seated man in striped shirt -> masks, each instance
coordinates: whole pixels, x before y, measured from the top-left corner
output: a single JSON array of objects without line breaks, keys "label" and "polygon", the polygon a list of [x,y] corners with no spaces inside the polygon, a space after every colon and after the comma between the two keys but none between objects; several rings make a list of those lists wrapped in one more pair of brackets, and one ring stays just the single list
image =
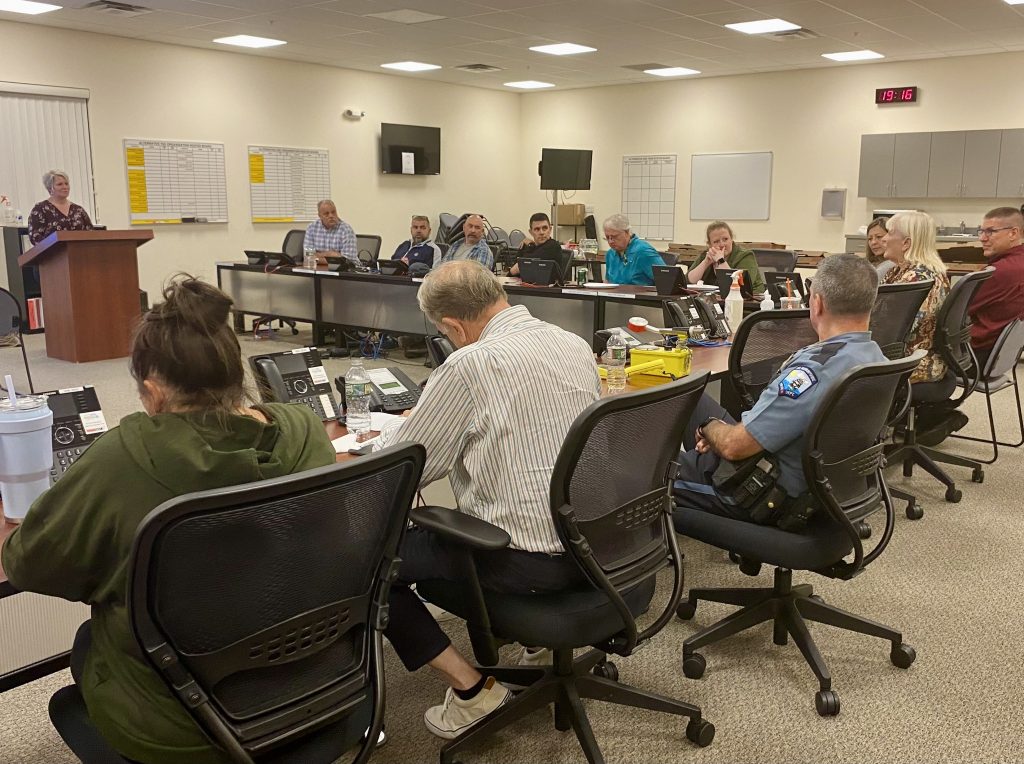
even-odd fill
[{"label": "seated man in striped shirt", "polygon": [[[474,555],[483,588],[510,593],[551,592],[583,584],[582,576],[572,559],[566,556],[550,516],[549,485],[554,464],[568,429],[577,416],[600,396],[600,383],[592,350],[584,339],[531,316],[525,306],[510,306],[499,280],[476,262],[445,262],[425,277],[417,298],[424,313],[457,348],[434,372],[417,406],[406,418],[381,432],[379,446],[404,441],[421,442],[427,455],[422,484],[449,477],[460,511],[487,521],[507,531],[512,539],[508,549]],[[399,554],[403,562],[390,598],[390,622],[385,634],[410,672],[428,664],[442,673],[450,686],[444,704],[427,709],[424,720],[430,732],[451,740],[504,704],[512,694],[492,677],[481,676],[455,649],[409,585],[419,580],[462,580],[459,569],[445,545],[432,533],[412,526],[407,533]]]},{"label": "seated man in striped shirt", "polygon": [[339,257],[343,256],[358,264],[357,238],[353,229],[346,221],[341,220],[333,201],[324,199],[317,204],[318,220],[312,222],[307,228],[304,239],[304,248],[314,248],[317,253],[318,264],[326,264],[325,256]]}]

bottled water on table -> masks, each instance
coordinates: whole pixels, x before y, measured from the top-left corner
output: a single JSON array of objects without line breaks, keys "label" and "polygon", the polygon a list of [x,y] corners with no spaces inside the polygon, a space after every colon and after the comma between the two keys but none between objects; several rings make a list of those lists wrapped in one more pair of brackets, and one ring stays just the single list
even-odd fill
[{"label": "bottled water on table", "polygon": [[605,355],[605,364],[607,372],[607,385],[609,393],[616,393],[621,392],[625,389],[626,381],[625,369],[627,349],[626,343],[623,337],[617,333],[613,333],[607,343]]},{"label": "bottled water on table", "polygon": [[345,377],[346,425],[349,432],[357,435],[363,435],[370,432],[371,428],[370,405],[370,379],[361,358],[357,358],[353,362]]}]

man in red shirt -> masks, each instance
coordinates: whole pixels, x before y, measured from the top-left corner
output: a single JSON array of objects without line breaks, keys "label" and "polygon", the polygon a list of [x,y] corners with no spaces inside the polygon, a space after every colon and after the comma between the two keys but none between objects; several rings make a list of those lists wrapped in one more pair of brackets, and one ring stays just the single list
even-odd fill
[{"label": "man in red shirt", "polygon": [[1024,318],[1024,216],[1020,210],[1010,207],[999,207],[987,213],[978,233],[984,254],[996,272],[981,285],[970,303],[969,313],[972,320],[971,343],[977,356],[979,365],[983,369],[997,339],[1004,327],[1016,318]]}]

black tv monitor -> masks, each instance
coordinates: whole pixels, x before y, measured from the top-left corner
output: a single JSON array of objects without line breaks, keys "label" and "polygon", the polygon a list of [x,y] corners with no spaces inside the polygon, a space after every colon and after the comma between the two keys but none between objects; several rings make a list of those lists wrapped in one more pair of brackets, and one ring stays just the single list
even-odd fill
[{"label": "black tv monitor", "polygon": [[541,190],[589,190],[591,182],[592,150],[580,150],[543,148],[539,171],[541,180],[540,185]]},{"label": "black tv monitor", "polygon": [[[441,170],[440,128],[422,126],[381,123],[381,165],[383,174],[439,175]],[[412,172],[403,172],[405,155],[411,155],[412,165]]]}]

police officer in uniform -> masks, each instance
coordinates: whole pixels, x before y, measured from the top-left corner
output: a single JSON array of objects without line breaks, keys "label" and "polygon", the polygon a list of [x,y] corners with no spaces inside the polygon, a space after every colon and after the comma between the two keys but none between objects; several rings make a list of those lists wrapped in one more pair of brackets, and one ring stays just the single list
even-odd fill
[{"label": "police officer in uniform", "polygon": [[[820,341],[793,354],[783,365],[775,379],[765,388],[754,407],[737,422],[706,394],[698,404],[683,444],[674,490],[675,503],[738,519],[764,521],[743,504],[743,497],[723,489],[736,464],[752,465],[751,470],[774,474],[771,479],[783,504],[791,504],[808,491],[802,467],[803,437],[820,402],[835,382],[854,366],[887,360],[868,332],[870,314],[876,297],[878,280],[874,267],[865,259],[851,253],[828,256],[820,266],[812,284],[809,302],[811,323]],[[751,459],[761,454],[770,455],[775,463],[770,469],[766,460]]]}]

